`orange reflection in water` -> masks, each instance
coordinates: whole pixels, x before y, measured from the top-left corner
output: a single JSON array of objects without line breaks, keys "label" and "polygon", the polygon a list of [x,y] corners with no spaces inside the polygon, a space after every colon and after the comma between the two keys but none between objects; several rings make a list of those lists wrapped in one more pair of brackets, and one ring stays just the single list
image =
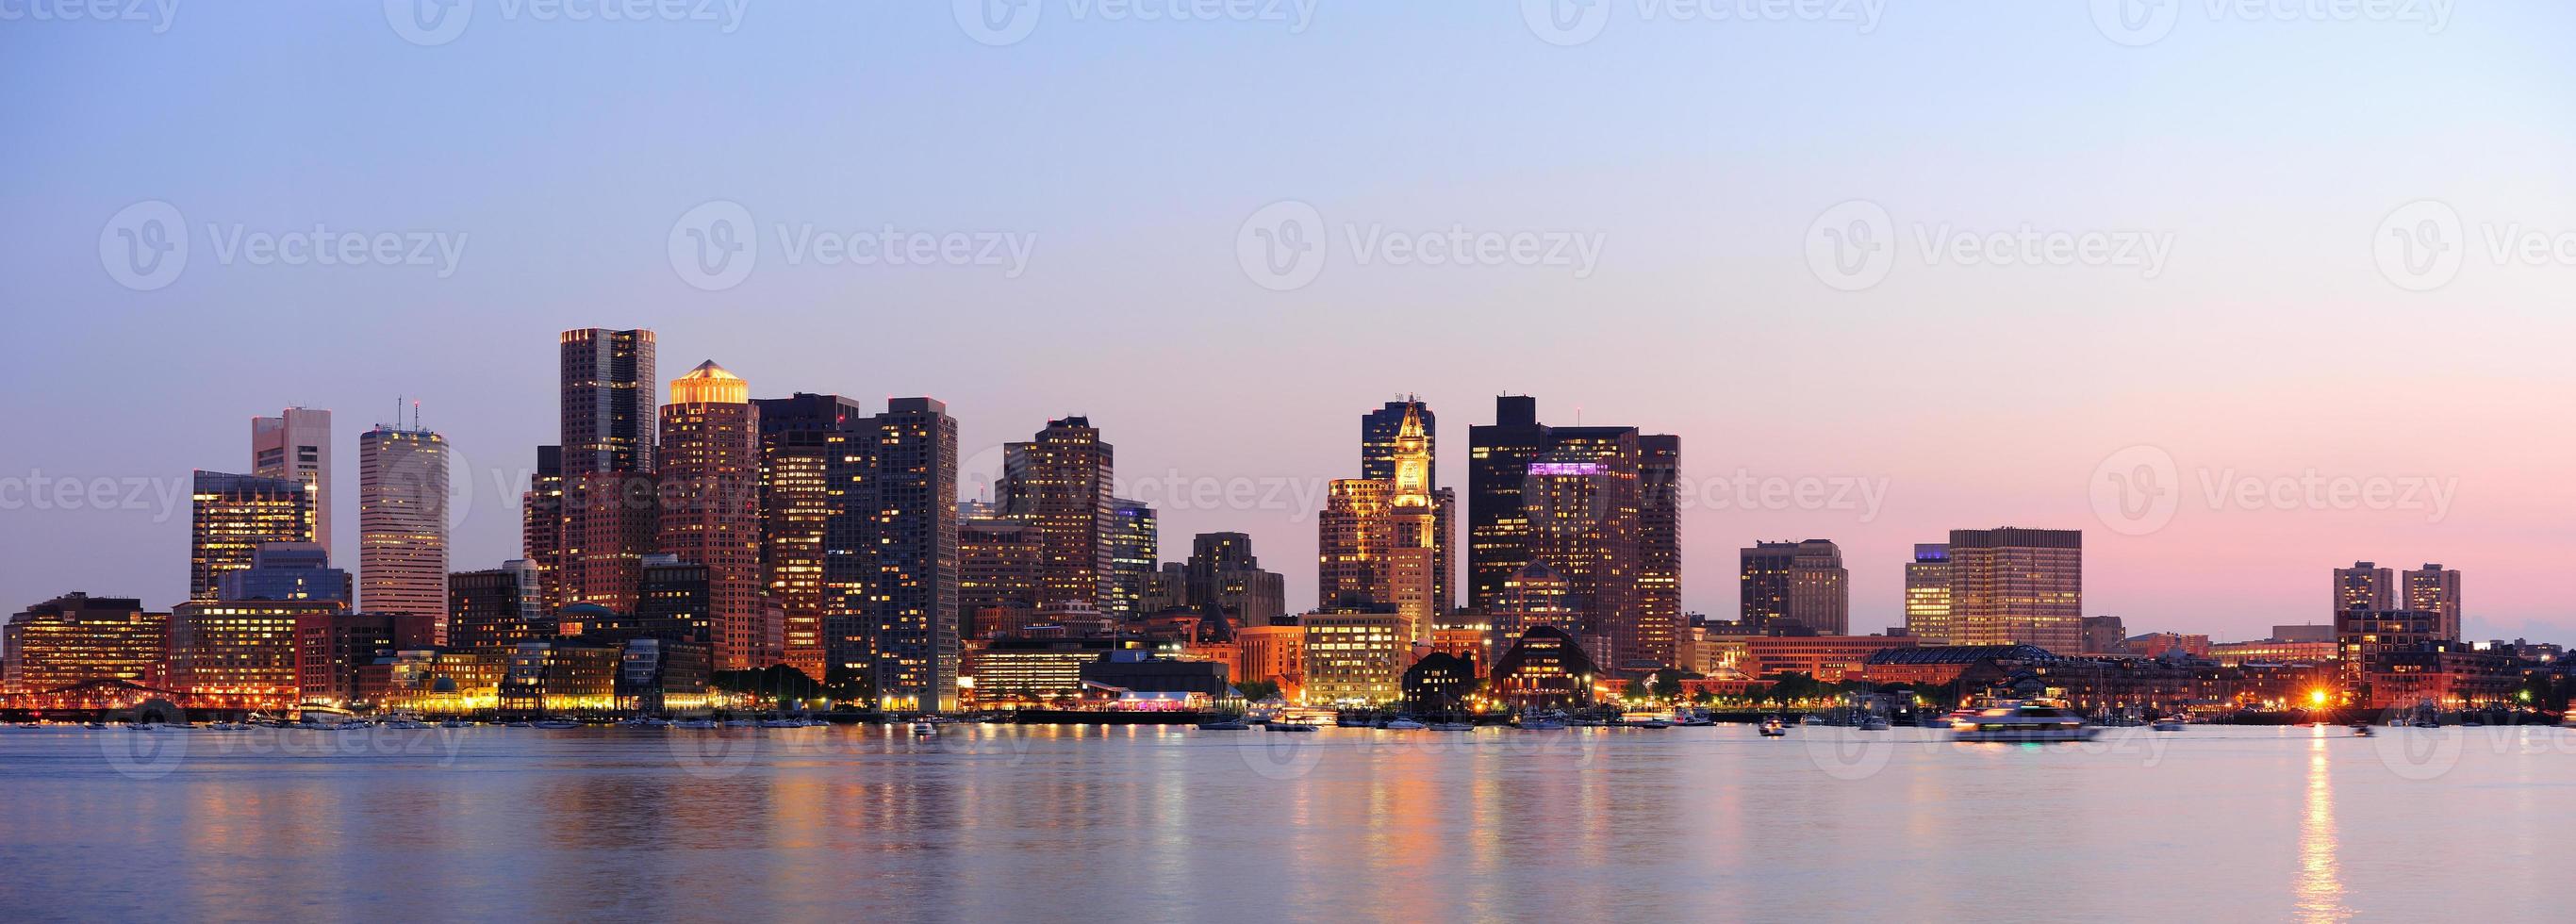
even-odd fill
[{"label": "orange reflection in water", "polygon": [[2341,921],[2353,915],[2345,902],[2341,881],[2327,738],[2321,731],[2309,743],[2310,756],[2300,836],[2300,868],[2295,888],[2298,916],[2302,921]]}]

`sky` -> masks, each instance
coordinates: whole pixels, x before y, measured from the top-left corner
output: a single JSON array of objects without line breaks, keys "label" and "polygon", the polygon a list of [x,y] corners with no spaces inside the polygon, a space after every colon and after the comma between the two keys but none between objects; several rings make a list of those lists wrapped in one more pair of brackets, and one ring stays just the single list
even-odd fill
[{"label": "sky", "polygon": [[822,3],[578,0],[83,4],[0,2],[0,294],[13,361],[0,368],[0,603],[14,608],[77,589],[168,606],[185,596],[188,471],[247,468],[249,418],[299,404],[336,413],[338,558],[354,566],[358,434],[412,398],[457,452],[453,567],[489,567],[518,554],[517,496],[537,445],[556,441],[556,333],[591,326],[658,330],[662,379],[714,358],[766,395],[938,396],[959,420],[970,473],[1054,417],[1086,414],[1115,446],[1122,491],[1162,508],[1164,556],[1185,556],[1192,532],[1244,530],[1298,607],[1314,599],[1314,512],[1325,479],[1356,476],[1357,415],[1401,394],[1420,394],[1439,414],[1441,483],[1464,486],[1466,427],[1491,421],[1495,394],[1534,394],[1548,423],[1624,424],[1683,437],[1685,606],[1731,619],[1737,548],[1759,539],[1835,539],[1850,569],[1856,631],[1898,625],[1903,562],[1951,529],[2013,525],[2084,530],[2086,612],[2229,640],[2328,617],[2328,569],[2356,560],[2462,569],[2470,636],[2572,641],[2569,355],[2576,276],[2575,8],[2559,3],[2104,2],[1077,0]]}]

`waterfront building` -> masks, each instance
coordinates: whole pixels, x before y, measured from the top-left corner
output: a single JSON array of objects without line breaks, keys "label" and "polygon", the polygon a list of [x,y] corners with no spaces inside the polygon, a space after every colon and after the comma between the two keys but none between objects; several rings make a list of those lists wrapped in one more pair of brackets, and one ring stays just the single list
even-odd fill
[{"label": "waterfront building", "polygon": [[704,567],[708,592],[703,643],[711,646],[718,671],[767,668],[760,662],[762,609],[760,477],[761,469],[760,431],[756,408],[750,403],[747,382],[709,360],[669,383],[671,401],[660,409],[658,552]]},{"label": "waterfront building", "polygon": [[532,564],[515,559],[500,568],[452,573],[448,580],[449,613],[446,646],[463,650],[486,650],[510,648],[521,642],[549,639],[559,634],[555,615],[542,604],[538,573]]},{"label": "waterfront building", "polygon": [[2420,568],[2405,571],[2402,576],[2406,609],[2437,613],[2441,618],[2437,631],[2443,641],[2460,641],[2462,636],[2461,572],[2428,562]]},{"label": "waterfront building", "polygon": [[1489,686],[1492,698],[1515,709],[1557,709],[1587,706],[1594,702],[1594,684],[1605,676],[1572,635],[1555,626],[1534,626],[1520,635],[1492,667]]},{"label": "waterfront building", "polygon": [[548,714],[610,711],[618,707],[617,684],[624,659],[621,645],[582,639],[561,638],[549,641],[521,643],[511,654],[497,692],[497,706],[502,712],[522,714]]},{"label": "waterfront building", "polygon": [[751,400],[760,435],[761,587],[779,608],[782,660],[814,680],[823,678],[827,662],[824,623],[838,597],[832,591],[834,572],[850,571],[859,557],[864,513],[849,506],[850,467],[865,418],[857,401],[842,396],[798,393],[788,398]]},{"label": "waterfront building", "polygon": [[1906,683],[1935,686],[1955,684],[1966,693],[1981,690],[2031,666],[2059,660],[2059,656],[2038,647],[2023,644],[1890,647],[1870,654],[1863,663],[1861,678],[1877,684]]},{"label": "waterfront building", "polygon": [[1033,528],[1023,520],[1006,517],[965,517],[962,509],[959,524],[959,609],[970,625],[964,632],[969,637],[991,637],[1007,623],[1025,623],[1036,612],[1041,551]]},{"label": "waterfront building", "polygon": [[1077,416],[1052,420],[1029,441],[1008,443],[1004,449],[1004,473],[995,485],[995,500],[1002,514],[1027,520],[1035,528],[1042,555],[1039,583],[1040,605],[1076,600],[1100,605],[1112,596],[1113,449],[1086,418]]},{"label": "waterfront building", "polygon": [[369,612],[415,615],[431,620],[439,643],[444,644],[447,615],[449,456],[444,436],[415,426],[410,430],[382,424],[360,435],[360,464],[358,605]]},{"label": "waterfront building", "polygon": [[1984,530],[1952,530],[1949,543],[1952,568],[1952,606],[1960,632],[1953,644],[2030,644],[2052,651],[2080,651],[2082,640],[2082,535],[2080,531],[2004,527]]},{"label": "waterfront building", "polygon": [[1112,497],[1110,504],[1110,516],[1105,540],[1109,553],[1109,591],[1102,608],[1118,619],[1132,619],[1151,613],[1144,604],[1159,563],[1159,541],[1157,515],[1153,508],[1138,501]]},{"label": "waterfront building", "polygon": [[41,693],[94,680],[114,680],[144,686],[161,686],[169,646],[170,614],[147,611],[137,598],[94,597],[75,591],[32,606],[12,616],[0,631],[0,692]]},{"label": "waterfront building", "polygon": [[2337,623],[2338,652],[2347,686],[2359,690],[2365,699],[2376,699],[2366,688],[2375,665],[2381,662],[2384,656],[2397,653],[2420,653],[2438,650],[2441,642],[2442,615],[2434,612],[2409,610],[2388,610],[2374,611],[2355,608],[2340,613]]},{"label": "waterfront building", "polygon": [[252,462],[249,474],[259,477],[296,481],[310,487],[312,502],[312,534],[309,540],[329,549],[333,540],[333,454],[331,411],[290,406],[274,417],[254,417],[252,421]]},{"label": "waterfront building", "polygon": [[1908,636],[1791,635],[1787,636],[1751,636],[1738,639],[1743,651],[1742,660],[1734,666],[1745,674],[1758,678],[1767,678],[1789,673],[1806,674],[1821,682],[1833,683],[1860,678],[1864,666],[1872,656],[1882,651],[1917,647],[1918,640]]},{"label": "waterfront building", "polygon": [[866,457],[854,466],[853,507],[867,512],[867,559],[860,599],[845,605],[842,628],[832,632],[836,662],[871,671],[881,707],[893,711],[954,710],[957,698],[960,645],[958,602],[959,533],[957,515],[957,425],[942,402],[924,397],[892,399],[886,412],[872,418]]},{"label": "waterfront building", "polygon": [[2209,646],[2208,656],[2226,667],[2238,667],[2252,662],[2323,664],[2336,661],[2338,645],[2331,637],[2321,641],[2284,639],[2276,637],[2262,640],[2216,643]]},{"label": "waterfront building", "polygon": [[1247,534],[1236,532],[1216,532],[1195,535],[1185,569],[1189,606],[1223,618],[1232,627],[1268,625],[1286,618],[1284,576],[1262,569]]},{"label": "waterfront building", "polygon": [[1402,699],[1407,709],[1428,713],[1452,713],[1465,710],[1467,695],[1474,690],[1479,680],[1479,663],[1471,657],[1434,651],[1406,669],[1401,680]]},{"label": "waterfront building", "polygon": [[1304,631],[1303,693],[1308,705],[1365,705],[1392,702],[1400,697],[1401,671],[1410,663],[1410,641],[1403,637],[1403,617],[1391,611],[1362,612],[1318,611],[1299,617]]},{"label": "waterfront building", "polygon": [[1905,623],[1908,633],[1927,645],[1950,645],[1958,634],[1950,596],[1950,571],[1949,550],[1946,543],[1917,543],[1905,570],[1904,601]]},{"label": "waterfront building", "polygon": [[301,480],[200,471],[194,472],[191,506],[191,552],[190,597],[201,601],[215,598],[222,575],[251,566],[254,550],[261,544],[276,542],[313,543],[314,487]]},{"label": "waterfront building", "polygon": [[398,650],[425,650],[435,648],[436,619],[420,614],[317,612],[296,615],[294,622],[293,661],[300,702],[350,707],[361,702],[361,670],[379,659],[392,657]]},{"label": "waterfront building", "polygon": [[619,648],[618,670],[613,683],[615,699],[621,708],[656,713],[698,710],[708,706],[712,667],[712,650],[706,645],[652,638],[626,640]]},{"label": "waterfront building", "polygon": [[1838,546],[1830,540],[1814,539],[1794,542],[1761,542],[1740,550],[1741,622],[1766,629],[1800,626],[1823,635],[1845,635],[1849,629],[1849,578]]},{"label": "waterfront building", "polygon": [[2121,653],[2143,658],[2155,658],[2174,653],[2194,658],[2210,658],[2212,645],[2209,636],[2202,634],[2186,634],[2167,632],[2157,632],[2126,638],[2121,645]]},{"label": "waterfront building", "polygon": [[305,542],[267,542],[253,548],[249,567],[224,573],[218,581],[214,599],[235,601],[254,600],[320,600],[349,605],[353,583],[347,571],[329,566],[327,551],[318,544]]},{"label": "waterfront building", "polygon": [[980,708],[1042,707],[1078,699],[1083,695],[1082,666],[1115,651],[1137,648],[1142,642],[1101,637],[1076,638],[998,638],[965,653],[963,672],[973,679],[971,687],[975,705]]},{"label": "waterfront building", "polygon": [[1388,551],[1392,543],[1392,522],[1385,514],[1392,483],[1377,479],[1334,479],[1327,484],[1326,505],[1317,518],[1318,606],[1322,608],[1356,608],[1377,605],[1387,595]]},{"label": "waterfront building", "polygon": [[1303,688],[1306,631],[1302,625],[1263,625],[1236,627],[1232,639],[1235,647],[1230,676],[1244,682],[1270,681],[1280,684],[1283,696],[1294,701]]},{"label": "waterfront building", "polygon": [[297,669],[297,626],[302,617],[340,613],[344,604],[322,600],[276,600],[234,601],[192,600],[174,607],[171,619],[170,673],[172,690],[254,708],[282,708],[294,704],[302,687]]},{"label": "waterfront building", "polygon": [[1226,663],[1157,657],[1145,649],[1112,650],[1099,659],[1078,664],[1077,675],[1086,695],[1106,697],[1113,707],[1126,709],[1205,708],[1218,701],[1233,698]]},{"label": "waterfront building", "polygon": [[2082,639],[2078,653],[2086,655],[2128,654],[2127,642],[2128,638],[2123,620],[2116,615],[2082,617],[2081,623]]}]

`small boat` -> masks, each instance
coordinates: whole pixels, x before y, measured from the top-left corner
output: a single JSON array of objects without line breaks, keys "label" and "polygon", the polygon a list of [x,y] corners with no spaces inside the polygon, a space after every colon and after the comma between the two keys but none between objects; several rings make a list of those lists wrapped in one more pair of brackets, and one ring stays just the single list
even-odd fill
[{"label": "small boat", "polygon": [[94,721],[85,723],[85,727],[90,729],[101,730],[108,728],[107,723],[99,721]]},{"label": "small boat", "polygon": [[1550,716],[1522,716],[1517,723],[1522,730],[1561,730],[1569,727],[1563,720]]},{"label": "small boat", "polygon": [[1198,723],[1197,728],[1201,730],[1214,731],[1232,731],[1249,730],[1251,726],[1243,721],[1232,719],[1225,719]]},{"label": "small boat", "polygon": [[1399,716],[1390,720],[1381,727],[1388,730],[1422,730],[1428,727],[1425,724],[1412,718]]},{"label": "small boat", "polygon": [[582,728],[582,723],[567,719],[549,719],[532,723],[535,728],[559,730]]},{"label": "small boat", "polygon": [[938,728],[936,724],[926,720],[913,722],[910,727],[911,733],[917,737],[933,736],[938,734]]},{"label": "small boat", "polygon": [[1642,729],[1667,729],[1673,727],[1673,723],[1668,720],[1649,718],[1626,722],[1627,727]]},{"label": "small boat", "polygon": [[1861,717],[1856,724],[1860,730],[1869,731],[1885,731],[1890,729],[1890,723],[1888,719],[1882,716],[1872,714]]},{"label": "small boat", "polygon": [[1778,716],[1765,717],[1758,729],[1759,734],[1764,737],[1782,737],[1787,734],[1786,725]]},{"label": "small boat", "polygon": [[1428,729],[1435,731],[1472,731],[1476,728],[1475,724],[1460,722],[1434,722],[1427,725]]},{"label": "small boat", "polygon": [[1309,723],[1280,721],[1274,720],[1267,726],[1270,731],[1281,732],[1314,732],[1319,730],[1319,726]]},{"label": "small boat", "polygon": [[1980,711],[1956,728],[1955,740],[1965,742],[2067,742],[2088,741],[2098,735],[2099,729],[2085,724],[2081,716],[2065,709],[2033,702],[1999,704]]},{"label": "small boat", "polygon": [[2375,732],[2371,725],[2366,722],[2354,722],[2351,727],[2354,735],[2358,737],[2373,737]]},{"label": "small boat", "polygon": [[713,730],[720,727],[719,723],[711,719],[698,718],[700,719],[688,719],[671,722],[669,727],[682,729],[701,730]]},{"label": "small boat", "polygon": [[2187,724],[2181,717],[2167,717],[2155,721],[2151,727],[2153,731],[2162,732],[2175,732],[2184,730]]}]

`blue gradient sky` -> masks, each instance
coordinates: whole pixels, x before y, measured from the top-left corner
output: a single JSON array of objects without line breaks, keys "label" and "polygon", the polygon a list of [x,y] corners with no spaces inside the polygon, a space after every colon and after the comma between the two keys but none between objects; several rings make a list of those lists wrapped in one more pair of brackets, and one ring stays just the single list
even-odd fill
[{"label": "blue gradient sky", "polygon": [[[1355,416],[1398,392],[1421,392],[1442,417],[1442,481],[1463,486],[1466,425],[1489,421],[1495,392],[1535,393],[1550,422],[1626,423],[1683,436],[1689,476],[1838,479],[1884,487],[1877,510],[1696,508],[1685,515],[1686,603],[1720,617],[1734,613],[1734,549],[1757,538],[1836,538],[1853,569],[1855,628],[1894,625],[1909,544],[2003,523],[2087,530],[2087,611],[2234,639],[2326,616],[2327,568],[2359,558],[2463,568],[2472,634],[2576,639],[2560,575],[2576,546],[2568,481],[2572,254],[2497,264],[2479,233],[2576,231],[2574,9],[2553,2],[2465,4],[2443,24],[2214,18],[2197,2],[2143,48],[2113,41],[2082,3],[1892,3],[1868,32],[1848,21],[1674,22],[1616,0],[1597,39],[1567,47],[1541,40],[1514,3],[1321,3],[1309,23],[1141,21],[1043,0],[1034,32],[999,48],[974,40],[946,3],[752,3],[737,23],[556,21],[486,0],[452,42],[407,43],[374,3],[182,4],[169,24],[0,20],[0,125],[0,289],[15,355],[2,373],[0,477],[159,478],[247,466],[247,418],[298,403],[338,414],[341,554],[355,564],[355,435],[414,395],[475,477],[455,531],[455,566],[483,568],[517,553],[516,478],[555,430],[554,333],[575,325],[657,328],[665,378],[714,357],[767,394],[938,395],[961,420],[969,458],[1065,414],[1088,414],[1118,448],[1122,478],[1272,479],[1295,488],[1248,504],[1166,505],[1165,554],[1183,555],[1192,531],[1243,529],[1303,605],[1314,587],[1312,493],[1355,470]],[[0,495],[0,605],[81,589],[171,603],[185,593],[185,509],[60,510]],[[770,228],[876,229],[1012,234],[1034,242],[1026,268],[788,265]],[[1598,267],[1362,265],[1341,233],[1370,227],[1598,235]],[[1920,234],[2023,226],[2170,239],[2164,267],[1931,265],[1914,249]],[[313,228],[465,235],[456,269],[224,263],[212,236]],[[675,219],[707,200],[739,202],[763,229],[761,264],[741,284],[712,293],[687,285],[666,250]],[[1320,277],[1290,292],[1256,286],[1235,256],[1247,216],[1280,199],[1314,205],[1335,239]],[[1853,293],[1826,286],[1806,260],[1812,227],[1829,207],[1862,198],[1893,215],[1899,253],[1885,281]],[[2453,486],[2442,511],[2208,501],[2207,485],[2306,473]],[[101,232],[122,208],[155,199],[180,211],[193,237],[188,267],[163,289],[130,291],[102,266]],[[2424,293],[2393,285],[2371,249],[2393,209],[2422,198],[2442,201],[2465,222],[2457,277]],[[2136,445],[2165,454],[2185,496],[2169,524],[2138,536],[2107,528],[2091,497],[2106,458]]]}]

